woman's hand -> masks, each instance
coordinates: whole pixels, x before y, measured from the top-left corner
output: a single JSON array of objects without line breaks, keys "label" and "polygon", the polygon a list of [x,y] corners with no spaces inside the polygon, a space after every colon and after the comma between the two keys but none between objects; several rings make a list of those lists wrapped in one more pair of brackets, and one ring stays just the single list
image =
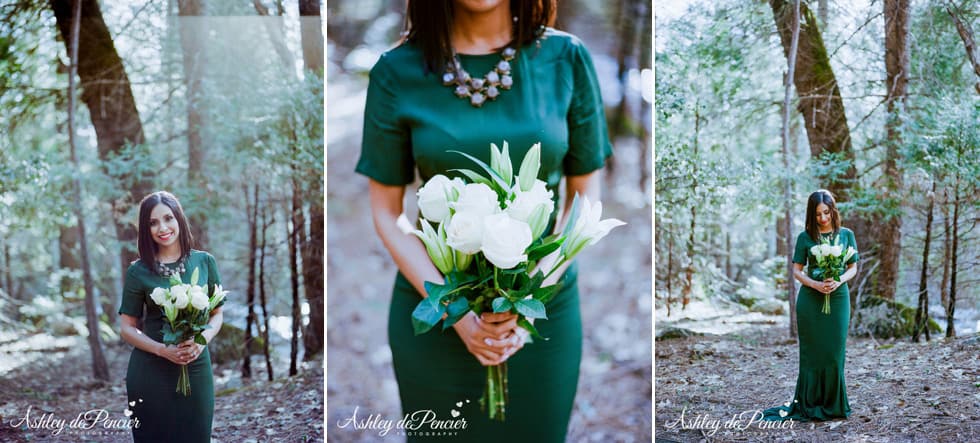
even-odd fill
[{"label": "woman's hand", "polygon": [[180,343],[176,348],[180,362],[179,364],[188,364],[196,360],[204,350],[205,346],[196,343],[193,338]]},{"label": "woman's hand", "polygon": [[821,282],[818,282],[816,289],[820,292],[825,294],[829,294],[835,291],[842,283],[832,279],[827,279]]},{"label": "woman's hand", "polygon": [[187,352],[178,346],[163,344],[156,353],[158,356],[178,365],[184,365],[189,363],[186,356]]},{"label": "woman's hand", "polygon": [[485,314],[486,320],[479,318],[471,311],[457,322],[453,326],[469,352],[484,366],[490,366],[502,363],[510,355],[506,352],[508,347],[514,347],[517,343],[513,331],[516,326],[517,315],[511,314]]}]

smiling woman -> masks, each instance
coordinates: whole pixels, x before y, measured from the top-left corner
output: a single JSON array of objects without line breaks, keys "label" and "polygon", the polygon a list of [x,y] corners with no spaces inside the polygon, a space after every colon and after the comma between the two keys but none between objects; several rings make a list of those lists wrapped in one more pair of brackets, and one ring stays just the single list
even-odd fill
[{"label": "smiling woman", "polygon": [[[213,374],[207,344],[220,330],[223,319],[221,303],[209,311],[208,328],[202,332],[205,344],[195,343],[192,338],[175,346],[165,344],[165,319],[161,307],[152,295],[155,289],[171,287],[174,279],[195,285],[206,281],[208,294],[220,292],[220,279],[214,257],[206,252],[191,249],[193,238],[179,201],[170,192],[162,191],[147,195],[140,204],[138,235],[139,258],[127,270],[122,304],[119,310],[122,338],[135,347],[130,358],[127,374],[128,405],[141,425],[133,428],[134,441],[169,441],[210,442],[214,404]],[[174,387],[185,368],[189,378],[189,395],[175,391]]]}]

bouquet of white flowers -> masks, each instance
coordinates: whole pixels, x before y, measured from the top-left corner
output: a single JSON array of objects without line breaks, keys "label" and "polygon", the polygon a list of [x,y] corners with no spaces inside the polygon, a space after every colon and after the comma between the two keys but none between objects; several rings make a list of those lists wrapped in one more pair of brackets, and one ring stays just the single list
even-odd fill
[{"label": "bouquet of white flowers", "polygon": [[[626,223],[616,219],[601,220],[602,202],[590,203],[587,198],[576,195],[569,213],[569,221],[560,233],[542,238],[554,209],[553,194],[537,176],[540,165],[541,150],[540,143],[533,145],[522,160],[518,174],[514,176],[507,141],[501,150],[491,143],[491,165],[464,153],[453,151],[468,158],[482,169],[486,176],[467,169],[454,169],[471,181],[437,175],[431,178],[418,190],[418,205],[422,214],[421,229],[413,232],[422,240],[432,261],[445,277],[444,284],[424,282],[428,297],[422,300],[412,314],[415,335],[431,330],[446,314],[442,330],[448,329],[468,312],[515,313],[518,324],[536,338],[542,338],[529,319],[547,319],[546,305],[557,293],[560,284],[546,286],[542,283],[565,263],[570,261],[587,246],[595,244],[614,228]],[[500,365],[487,367],[487,385],[480,401],[491,419],[503,420],[507,398],[506,362]]]},{"label": "bouquet of white flowers", "polygon": [[[845,250],[843,245],[839,244],[839,234],[832,242],[826,239],[822,240],[820,244],[815,245],[809,249],[816,261],[816,268],[811,270],[811,276],[817,280],[821,280],[832,279],[839,282],[841,276],[845,271],[847,261],[857,252],[853,247],[849,246]],[[825,314],[830,314],[829,294],[824,294],[824,302],[821,312]]]},{"label": "bouquet of white flowers", "polygon": [[[197,344],[208,345],[201,332],[212,327],[208,323],[211,311],[223,301],[227,294],[220,285],[215,285],[213,293],[207,296],[208,288],[206,283],[202,286],[199,281],[199,271],[196,267],[191,274],[191,284],[184,284],[176,275],[171,275],[169,288],[155,288],[151,293],[150,297],[156,304],[160,306],[167,321],[163,324],[163,342],[168,345],[176,345],[192,337]],[[176,391],[188,396],[191,391],[186,365],[182,365]]]}]

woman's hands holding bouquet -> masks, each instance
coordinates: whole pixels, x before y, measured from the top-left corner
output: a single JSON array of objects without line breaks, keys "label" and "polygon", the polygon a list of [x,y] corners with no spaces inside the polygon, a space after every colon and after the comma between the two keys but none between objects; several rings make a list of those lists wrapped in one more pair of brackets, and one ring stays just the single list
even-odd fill
[{"label": "woman's hands holding bouquet", "polygon": [[480,317],[471,311],[453,325],[453,327],[469,352],[484,366],[492,366],[502,363],[524,346],[527,335],[526,331],[517,326],[517,315],[512,313],[483,313]]},{"label": "woman's hands holding bouquet", "polygon": [[164,344],[157,353],[157,355],[177,365],[186,365],[195,361],[203,352],[205,346],[195,343],[193,338],[184,341],[175,346]]}]

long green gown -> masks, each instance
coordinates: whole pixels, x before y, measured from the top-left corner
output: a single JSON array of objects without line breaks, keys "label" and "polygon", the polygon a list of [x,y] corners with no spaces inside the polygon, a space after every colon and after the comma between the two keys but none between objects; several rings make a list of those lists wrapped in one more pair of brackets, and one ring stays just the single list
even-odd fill
[{"label": "long green gown", "polygon": [[[441,83],[441,73],[425,73],[421,49],[408,42],[385,53],[371,71],[366,105],[362,151],[355,171],[387,185],[408,185],[414,181],[416,168],[424,181],[437,174],[459,176],[452,168],[477,169],[468,159],[447,150],[463,151],[489,163],[490,143],[507,143],[515,171],[532,144],[542,142],[540,176],[558,199],[558,185],[563,175],[581,175],[600,169],[611,152],[597,79],[589,53],[577,37],[549,28],[539,41],[520,48],[511,64],[515,85],[478,109]],[[467,350],[453,328],[441,332],[441,325],[420,336],[414,336],[410,315],[422,298],[400,272],[396,276],[389,315],[388,335],[404,415],[431,409],[439,420],[452,419],[454,411],[467,422],[466,430],[434,431],[426,427],[405,433],[409,441],[429,440],[558,442],[564,440],[578,381],[582,335],[575,265],[566,272],[562,289],[548,307],[548,319],[535,322],[540,333],[551,340],[530,343],[509,359],[509,398],[505,423],[490,422],[477,404],[485,386],[486,370]],[[502,59],[498,54],[460,56],[462,67],[472,75],[480,78]]]},{"label": "long green gown", "polygon": [[[850,316],[850,301],[848,285],[844,283],[830,294],[830,315],[821,313],[825,295],[807,286],[801,286],[798,294],[796,308],[799,339],[799,372],[794,397],[789,406],[778,406],[764,410],[764,420],[775,421],[792,419],[797,421],[824,420],[847,417],[852,413],[847,398],[844,370],[848,324]],[[820,242],[814,241],[805,230],[797,238],[793,262],[806,265],[809,275],[815,267],[815,259],[809,249]],[[837,243],[857,249],[853,231],[841,227]],[[834,233],[820,235],[833,242]],[[859,259],[856,253],[847,263],[854,263]],[[785,417],[780,413],[785,410]]]},{"label": "long green gown", "polygon": [[[206,346],[200,356],[187,366],[191,387],[191,394],[187,397],[175,391],[180,371],[180,365],[134,347],[129,362],[126,381],[128,398],[127,408],[133,412],[132,418],[139,420],[139,426],[133,429],[134,442],[210,442],[214,407],[213,378],[210,355]],[[140,261],[136,261],[127,269],[121,306],[118,312],[143,319],[142,332],[156,342],[163,342],[162,328],[165,321],[160,306],[151,301],[150,294],[157,287],[169,288],[169,280],[152,271]],[[195,268],[199,269],[200,281],[207,282],[209,295],[215,286],[220,284],[220,278],[214,257],[207,252],[192,250],[185,264],[185,272],[181,274],[181,280],[188,284]]]}]

